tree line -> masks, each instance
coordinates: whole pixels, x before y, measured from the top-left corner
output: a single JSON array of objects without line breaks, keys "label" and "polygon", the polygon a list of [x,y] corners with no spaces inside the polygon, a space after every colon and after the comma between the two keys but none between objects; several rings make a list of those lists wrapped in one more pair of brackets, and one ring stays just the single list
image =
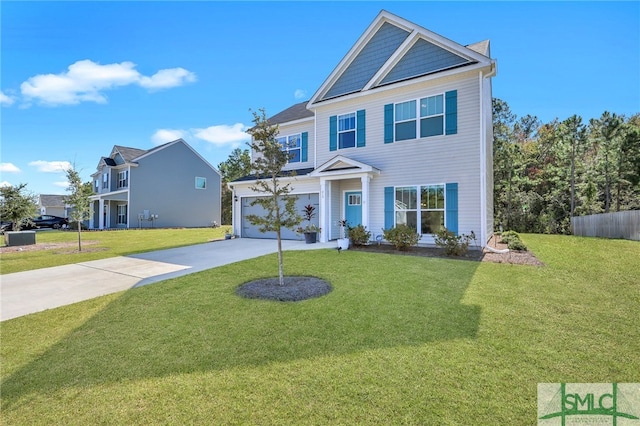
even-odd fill
[{"label": "tree line", "polygon": [[640,113],[627,117],[608,112],[584,122],[581,116],[574,115],[562,121],[557,118],[548,123],[543,123],[535,116],[516,117],[505,101],[493,98],[494,158],[494,216],[496,227],[521,232],[570,234],[571,217],[591,214],[640,209]]}]

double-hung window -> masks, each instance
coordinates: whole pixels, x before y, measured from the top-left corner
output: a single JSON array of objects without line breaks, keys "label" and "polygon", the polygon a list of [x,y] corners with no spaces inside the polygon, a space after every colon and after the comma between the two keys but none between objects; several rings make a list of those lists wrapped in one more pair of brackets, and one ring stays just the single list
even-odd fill
[{"label": "double-hung window", "polygon": [[103,177],[102,182],[102,188],[104,189],[108,189],[109,187],[109,175],[108,173],[104,173],[102,177]]},{"label": "double-hung window", "polygon": [[124,188],[128,187],[128,171],[122,171],[118,172],[118,188]]},{"label": "double-hung window", "polygon": [[282,146],[281,150],[289,154],[289,163],[301,162],[301,154],[302,142],[301,133],[292,135],[284,136],[276,138],[277,142]]},{"label": "double-hung window", "polygon": [[125,204],[119,204],[121,205],[117,205],[117,224],[120,225],[126,225],[127,223],[127,205]]},{"label": "double-hung window", "polygon": [[424,185],[422,186],[413,186],[399,187],[395,188],[395,201],[394,205],[395,213],[395,225],[406,225],[416,230],[416,232],[423,234],[434,234],[444,227],[445,213],[445,185]]},{"label": "double-hung window", "polygon": [[396,141],[412,139],[416,139],[416,100],[404,102],[395,105],[395,139]]},{"label": "double-hung window", "polygon": [[356,113],[348,113],[350,114],[339,115],[337,119],[338,121],[338,148],[341,149],[348,148],[352,148],[356,146]]},{"label": "double-hung window", "polygon": [[444,103],[443,96],[442,94],[420,99],[420,137],[426,137],[444,134],[444,111],[443,107]]},{"label": "double-hung window", "polygon": [[445,189],[444,185],[429,185],[420,187],[420,198],[421,234],[434,234],[444,227],[445,213]]}]

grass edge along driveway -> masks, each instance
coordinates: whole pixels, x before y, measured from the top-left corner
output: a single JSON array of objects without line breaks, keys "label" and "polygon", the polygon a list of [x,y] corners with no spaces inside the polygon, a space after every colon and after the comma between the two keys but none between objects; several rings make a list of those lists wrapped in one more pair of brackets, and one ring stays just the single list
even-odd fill
[{"label": "grass edge along driveway", "polygon": [[19,425],[36,419],[44,424],[126,423],[131,424],[529,424],[536,423],[536,384],[546,382],[639,382],[640,334],[636,323],[640,307],[638,286],[640,245],[635,242],[558,236],[524,235],[525,242],[547,266],[534,267],[327,250],[285,253],[287,274],[311,274],[329,280],[335,289],[327,296],[294,304],[240,299],[233,293],[236,287],[247,280],[276,274],[275,254],[8,321],[2,323],[2,423]]}]

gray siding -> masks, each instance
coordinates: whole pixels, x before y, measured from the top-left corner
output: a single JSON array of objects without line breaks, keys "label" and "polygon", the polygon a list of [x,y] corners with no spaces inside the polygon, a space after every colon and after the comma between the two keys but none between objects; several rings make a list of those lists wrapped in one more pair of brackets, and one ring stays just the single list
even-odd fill
[{"label": "gray siding", "polygon": [[[220,224],[220,175],[188,147],[179,142],[139,159],[137,167],[132,167],[130,172],[129,227],[138,227],[138,215],[149,209],[150,214],[157,214],[160,218],[152,225],[156,227],[199,227],[210,226],[213,220]],[[195,189],[195,177],[206,177],[206,189]],[[142,227],[151,227],[151,221],[142,221]]]},{"label": "gray siding", "polygon": [[381,84],[385,84],[427,74],[436,71],[467,63],[470,61],[452,53],[447,50],[419,38],[416,42],[393,68],[382,81]]},{"label": "gray siding", "polygon": [[404,41],[410,33],[389,23],[384,23],[331,88],[322,99],[326,99],[358,91],[363,88],[366,84]]}]

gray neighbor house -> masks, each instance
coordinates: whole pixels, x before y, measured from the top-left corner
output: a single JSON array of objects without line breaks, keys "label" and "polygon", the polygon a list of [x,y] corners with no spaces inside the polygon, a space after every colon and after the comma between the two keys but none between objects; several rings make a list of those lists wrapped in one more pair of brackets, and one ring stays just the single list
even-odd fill
[{"label": "gray neighbor house", "polygon": [[171,227],[208,227],[215,223],[220,224],[221,214],[221,174],[182,139],[177,140],[146,150],[115,145],[109,156],[100,159],[96,172],[92,174],[94,194],[91,198],[92,215],[89,224],[89,229],[113,229]]}]

